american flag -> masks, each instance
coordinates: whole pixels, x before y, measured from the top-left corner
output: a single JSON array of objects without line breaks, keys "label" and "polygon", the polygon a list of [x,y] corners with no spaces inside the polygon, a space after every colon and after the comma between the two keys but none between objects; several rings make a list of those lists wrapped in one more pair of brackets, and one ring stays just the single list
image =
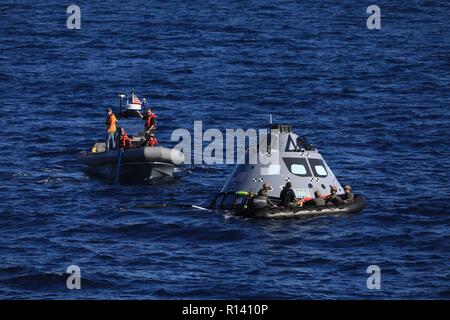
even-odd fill
[{"label": "american flag", "polygon": [[142,105],[142,103],[135,93],[133,91],[131,94],[131,99],[132,97],[131,102],[133,104],[137,104]]}]

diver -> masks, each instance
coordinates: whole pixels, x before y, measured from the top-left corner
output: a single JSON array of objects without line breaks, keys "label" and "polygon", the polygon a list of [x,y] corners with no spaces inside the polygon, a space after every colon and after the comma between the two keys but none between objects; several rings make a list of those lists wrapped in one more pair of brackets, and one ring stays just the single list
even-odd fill
[{"label": "diver", "polygon": [[319,206],[325,206],[326,204],[325,199],[323,199],[320,191],[315,191],[314,196],[315,194],[315,198],[313,200],[314,204],[318,207]]},{"label": "diver", "polygon": [[116,124],[118,121],[111,108],[107,108],[107,113],[106,123],[107,131],[106,150],[110,150],[110,141],[111,143],[112,149],[115,149],[115,142]]},{"label": "diver", "polygon": [[350,203],[354,201],[354,196],[352,192],[352,189],[350,185],[345,185],[344,187],[344,191],[346,193],[342,196],[342,200],[346,203]]},{"label": "diver", "polygon": [[262,196],[267,198],[267,204],[271,207],[277,207],[270,199],[268,195],[268,191],[269,191],[271,187],[268,183],[264,183],[262,189],[261,188],[258,192],[258,196]]},{"label": "diver", "polygon": [[145,122],[145,128],[144,126],[145,131],[151,133],[152,131],[153,133],[156,128],[156,116],[149,107],[148,109],[147,107],[147,111],[146,115],[142,115],[139,111],[137,111],[142,120],[146,121]]},{"label": "diver", "polygon": [[344,203],[344,202],[341,197],[337,195],[337,192],[338,190],[336,186],[331,186],[330,184],[330,194],[328,198],[326,200],[326,204],[329,205],[329,204],[336,205]]},{"label": "diver", "polygon": [[132,144],[131,140],[128,136],[124,128],[122,126],[119,130],[120,134],[119,132],[118,140],[119,148],[124,149],[128,149],[132,148]]},{"label": "diver", "polygon": [[283,189],[280,194],[280,206],[289,207],[302,206],[304,203],[296,198],[294,190],[293,191],[291,182],[287,182],[283,188]]}]

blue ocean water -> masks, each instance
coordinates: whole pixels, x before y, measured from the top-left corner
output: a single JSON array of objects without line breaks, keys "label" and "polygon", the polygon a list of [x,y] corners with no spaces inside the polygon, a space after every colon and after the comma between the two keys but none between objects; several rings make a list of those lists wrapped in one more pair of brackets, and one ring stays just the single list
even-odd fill
[{"label": "blue ocean water", "polygon": [[[0,147],[1,214],[0,219],[0,299],[135,299],[222,298],[351,299],[450,299],[450,191],[450,74],[450,4],[446,1],[375,1],[381,8],[382,30],[366,29],[367,7],[373,2],[359,1],[138,1],[75,1],[81,9],[81,30],[66,29],[67,4],[59,1],[1,1],[0,6],[0,126],[3,132]],[[291,123],[297,132],[305,135],[318,147],[341,182],[348,183],[369,199],[366,209],[359,215],[284,221],[259,221],[238,219],[216,212],[181,208],[139,209],[137,203],[179,203],[206,204],[219,190],[233,167],[225,165],[184,166],[172,183],[112,187],[110,183],[87,176],[75,157],[104,135],[104,108],[117,105],[116,92],[133,90],[149,99],[159,118],[158,138],[170,146],[170,133],[177,128],[192,128],[193,120],[202,120],[206,128],[258,128],[266,125],[270,113],[278,123]],[[67,290],[65,269],[73,263],[81,268],[82,290]],[[366,268],[375,264],[381,268],[381,290],[366,289]]]}]

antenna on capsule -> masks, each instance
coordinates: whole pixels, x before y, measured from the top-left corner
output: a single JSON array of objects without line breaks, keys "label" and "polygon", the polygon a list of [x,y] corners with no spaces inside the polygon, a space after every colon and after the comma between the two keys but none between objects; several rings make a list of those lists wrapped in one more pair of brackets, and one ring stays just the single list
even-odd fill
[{"label": "antenna on capsule", "polygon": [[272,114],[270,114],[269,117],[269,129],[267,137],[267,152],[270,156],[271,150],[271,142],[272,126]]}]

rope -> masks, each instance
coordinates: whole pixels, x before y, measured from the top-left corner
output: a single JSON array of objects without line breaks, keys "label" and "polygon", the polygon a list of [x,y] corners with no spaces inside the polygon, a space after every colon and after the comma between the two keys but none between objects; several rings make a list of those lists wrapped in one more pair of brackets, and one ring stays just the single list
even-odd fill
[{"label": "rope", "polygon": [[116,170],[116,174],[114,182],[114,186],[117,186],[119,184],[120,172],[121,159],[122,157],[123,149],[119,149],[118,154],[117,166]]},{"label": "rope", "polygon": [[208,209],[200,206],[189,204],[172,204],[162,203],[160,204],[144,204],[138,205],[135,207],[140,208],[158,208],[173,207],[188,208],[192,208],[202,210],[210,210]]}]

